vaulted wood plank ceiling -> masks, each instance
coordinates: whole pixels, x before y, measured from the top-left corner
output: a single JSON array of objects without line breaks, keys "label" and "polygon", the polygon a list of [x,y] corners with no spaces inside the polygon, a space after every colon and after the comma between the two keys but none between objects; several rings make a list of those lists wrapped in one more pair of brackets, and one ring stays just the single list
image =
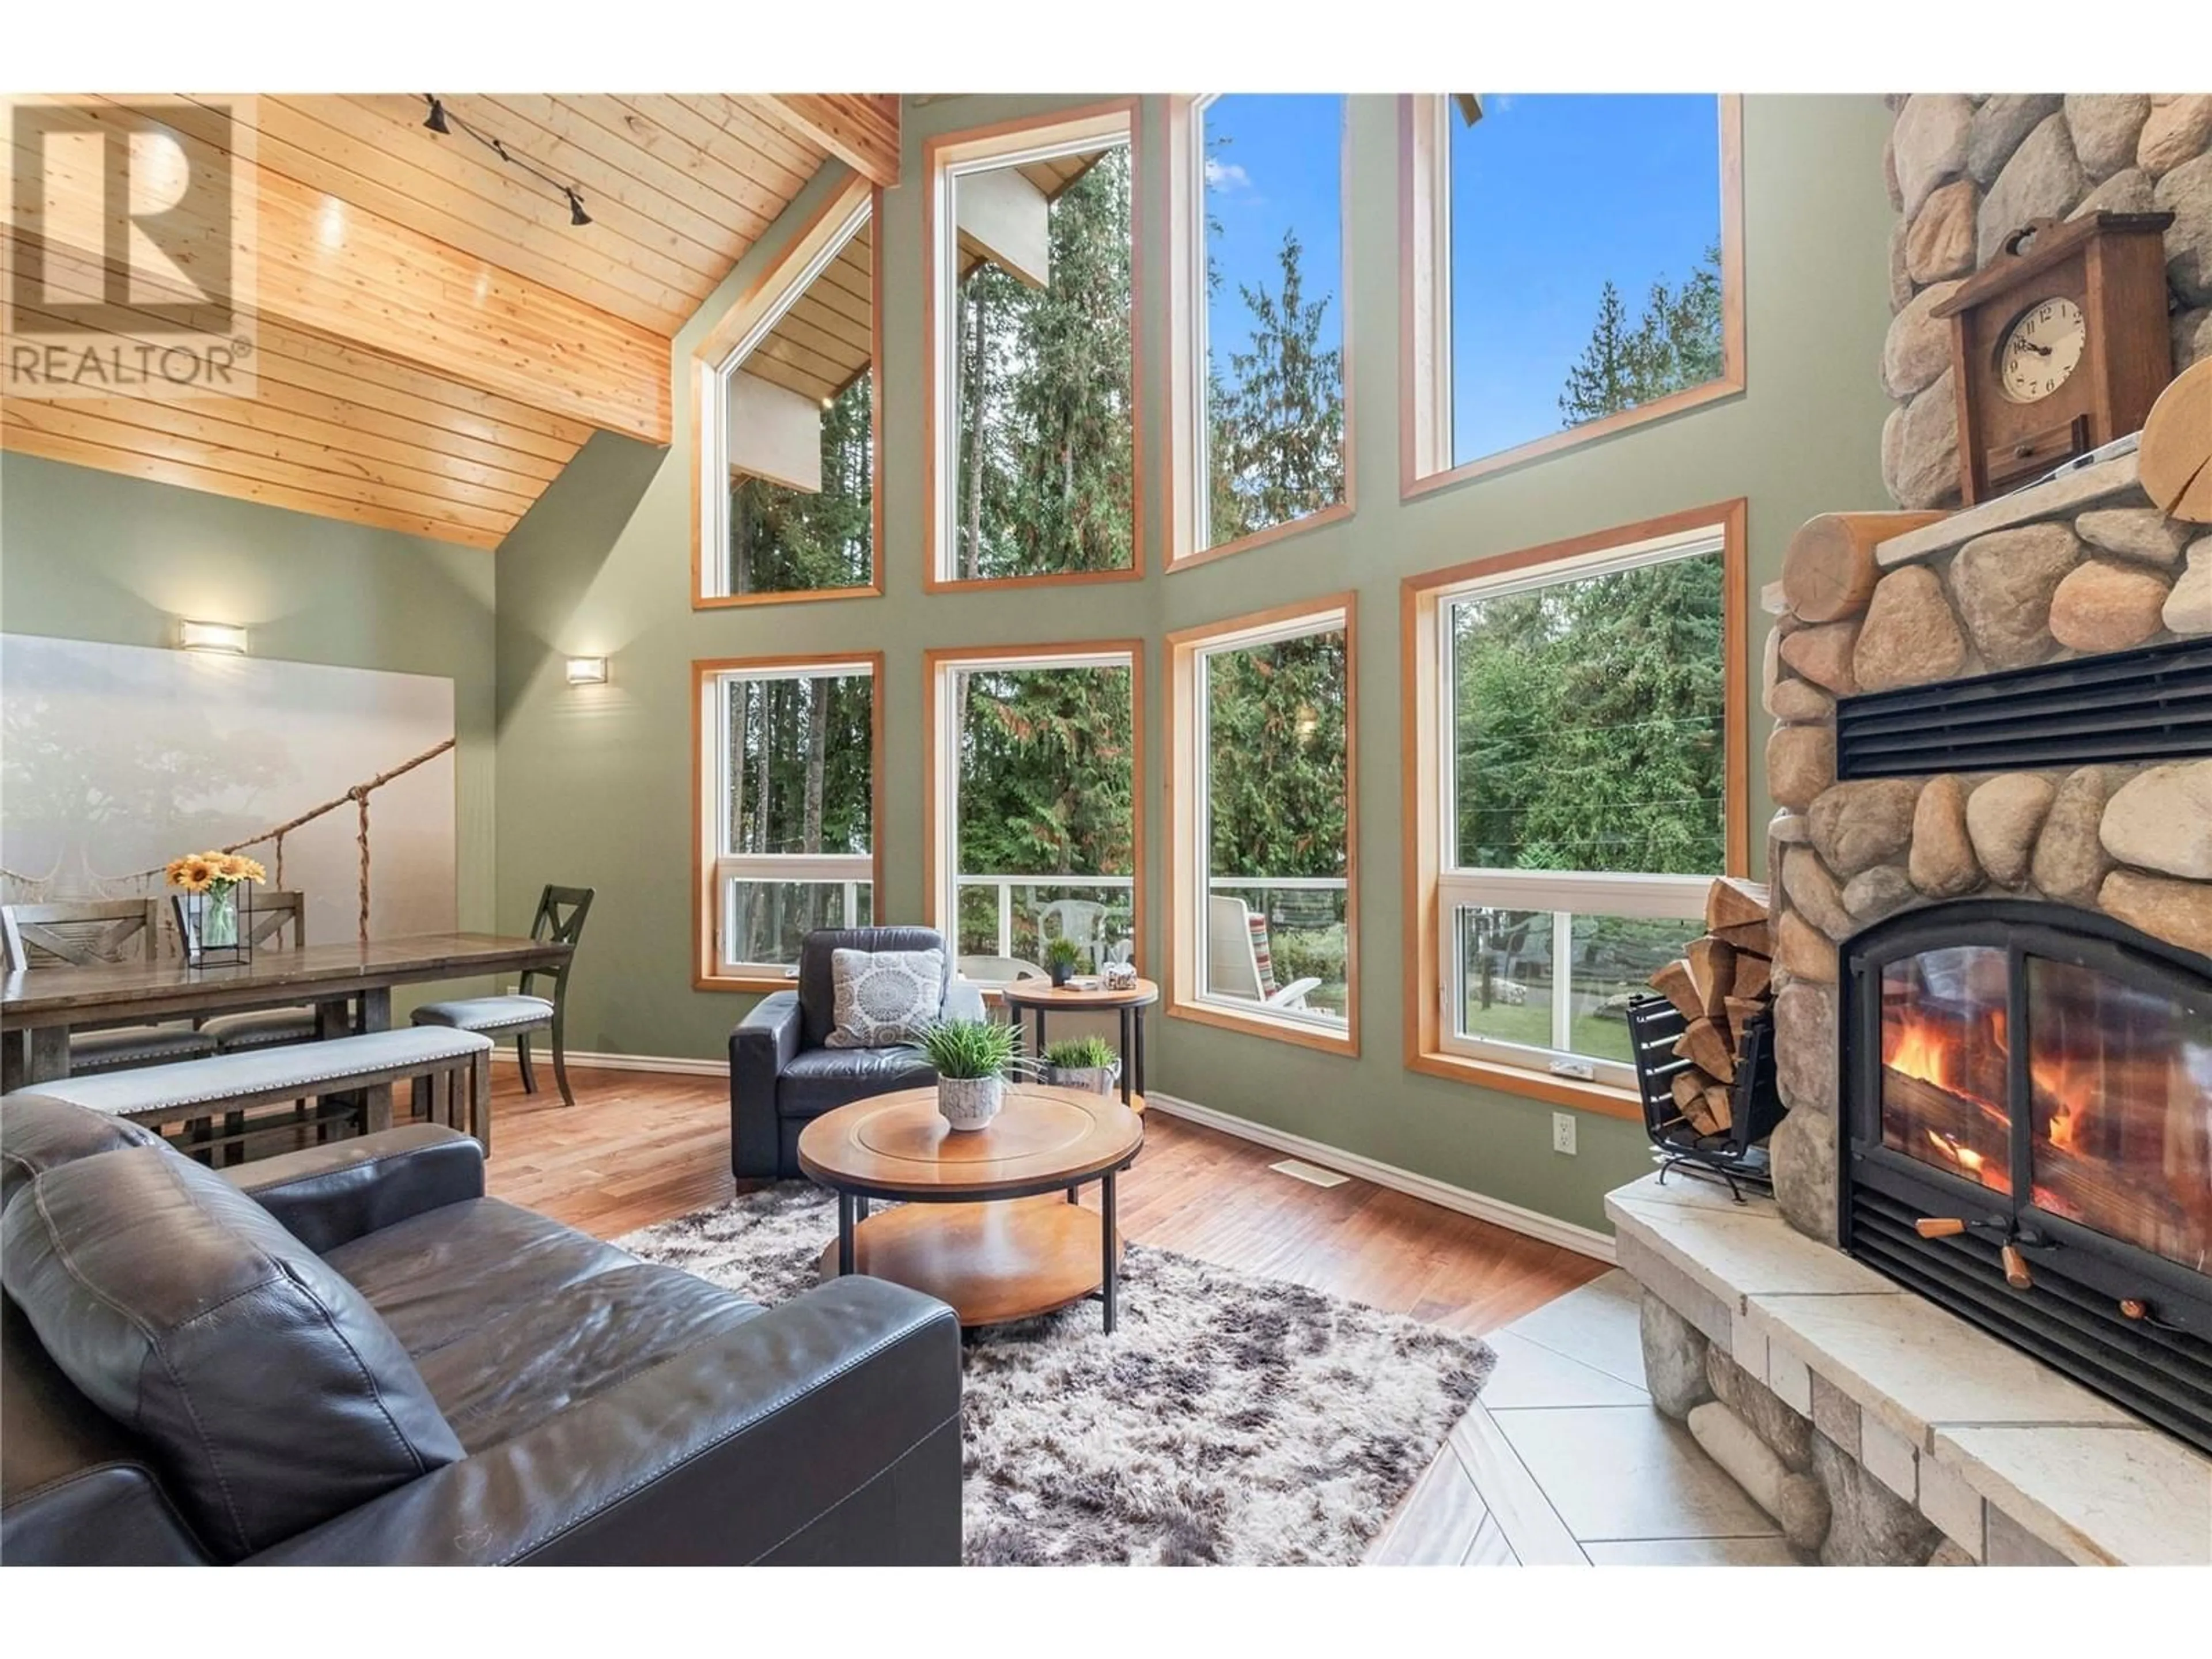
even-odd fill
[{"label": "vaulted wood plank ceiling", "polygon": [[[478,546],[495,546],[595,428],[665,444],[668,441],[670,338],[832,154],[875,179],[896,178],[898,100],[887,94],[453,95],[443,94],[449,115],[577,188],[592,222],[574,226],[563,197],[465,134],[428,131],[420,95],[265,96],[250,104],[258,160],[259,386],[253,398],[9,400],[0,413],[0,444],[27,453]],[[214,99],[199,99],[174,117],[179,130],[212,144],[226,142]],[[95,182],[48,173],[49,189],[99,198]],[[16,243],[36,240],[35,228],[10,225]],[[71,253],[42,243],[47,258],[65,265]],[[116,100],[85,98],[96,117]]]}]

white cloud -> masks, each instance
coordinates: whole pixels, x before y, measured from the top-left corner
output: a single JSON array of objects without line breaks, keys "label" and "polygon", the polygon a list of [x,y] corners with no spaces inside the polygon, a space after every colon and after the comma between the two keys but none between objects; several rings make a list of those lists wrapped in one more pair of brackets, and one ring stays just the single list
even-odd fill
[{"label": "white cloud", "polygon": [[1204,178],[1208,190],[1224,193],[1242,188],[1250,188],[1251,181],[1245,169],[1240,165],[1231,162],[1224,162],[1210,155],[1204,161]]}]

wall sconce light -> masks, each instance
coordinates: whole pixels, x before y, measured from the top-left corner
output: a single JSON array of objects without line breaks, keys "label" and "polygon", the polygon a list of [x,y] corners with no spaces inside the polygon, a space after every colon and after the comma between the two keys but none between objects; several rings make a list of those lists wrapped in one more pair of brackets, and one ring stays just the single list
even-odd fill
[{"label": "wall sconce light", "polygon": [[570,657],[566,659],[566,676],[568,684],[572,686],[605,684],[609,681],[609,659],[603,656],[592,657]]},{"label": "wall sconce light", "polygon": [[248,632],[245,627],[210,622],[180,620],[178,625],[178,648],[188,651],[245,655],[248,649]]}]

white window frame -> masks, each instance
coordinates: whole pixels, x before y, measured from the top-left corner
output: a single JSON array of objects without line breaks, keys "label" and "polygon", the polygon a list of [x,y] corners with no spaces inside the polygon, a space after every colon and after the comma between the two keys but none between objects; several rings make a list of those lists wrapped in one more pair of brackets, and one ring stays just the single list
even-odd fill
[{"label": "white window frame", "polygon": [[[978,589],[1003,585],[1140,579],[1143,574],[1144,407],[1140,325],[1144,244],[1140,227],[1144,188],[1135,101],[1121,102],[931,139],[925,147],[927,273],[925,381],[929,401],[925,591]],[[956,307],[959,256],[955,192],[959,178],[1116,145],[1128,149],[1131,161],[1133,285],[1129,319],[1132,343],[1132,542],[1129,565],[1109,570],[1054,572],[1026,576],[962,578],[957,571],[958,427]]]},{"label": "white window frame", "polygon": [[[1572,919],[1574,915],[1702,920],[1707,892],[1723,870],[1696,875],[1532,871],[1456,865],[1457,750],[1454,612],[1462,601],[1498,598],[1702,556],[1727,561],[1727,527],[1717,524],[1467,581],[1436,595],[1437,790],[1433,803],[1441,858],[1436,884],[1439,1048],[1447,1054],[1571,1080],[1632,1089],[1637,1082],[1632,1065],[1574,1053],[1571,1047]],[[1456,915],[1468,907],[1551,914],[1553,923],[1552,1047],[1539,1048],[1468,1035],[1462,1029],[1466,989]]]},{"label": "white window frame", "polygon": [[[1135,962],[1143,960],[1144,753],[1141,653],[1134,642],[1118,642],[1111,646],[1050,647],[1029,652],[1018,646],[982,654],[946,654],[931,663],[929,691],[931,706],[930,896],[932,921],[957,959],[960,887],[1018,878],[963,874],[957,834],[961,719],[960,677],[966,674],[1073,668],[1121,668],[1130,672],[1133,733],[1132,875],[1125,877],[1080,877],[1056,882],[1049,874],[1026,878],[1030,885],[1085,885],[1131,892]],[[1012,955],[1003,908],[997,955]],[[976,976],[971,981],[993,989],[1008,981]]]},{"label": "white window frame", "polygon": [[[799,234],[785,259],[764,276],[698,349],[694,381],[694,441],[702,464],[696,468],[694,513],[696,542],[695,605],[763,603],[848,597],[881,591],[880,510],[872,533],[868,573],[860,581],[834,588],[736,595],[729,587],[730,483],[728,411],[731,379],[874,216],[875,191],[857,177],[826,204],[818,218]],[[876,499],[881,501],[882,459],[879,435],[874,455]],[[879,237],[871,263],[881,261]],[[879,346],[881,316],[874,322]],[[878,310],[882,283],[875,282]],[[872,391],[878,406],[882,387]]]},{"label": "white window frame", "polygon": [[739,882],[841,883],[845,886],[846,915],[850,924],[857,888],[870,889],[872,919],[875,915],[876,839],[879,831],[874,802],[871,802],[869,850],[852,854],[728,854],[733,830],[727,769],[731,752],[730,688],[735,684],[861,676],[870,679],[872,703],[882,690],[874,660],[830,659],[815,662],[713,671],[703,678],[707,707],[702,726],[710,747],[712,798],[707,810],[714,852],[708,864],[714,924],[711,958],[714,978],[796,981],[798,964],[738,961],[726,954],[734,931],[735,884]]},{"label": "white window frame", "polygon": [[[1188,772],[1188,808],[1176,830],[1187,839],[1180,852],[1193,875],[1177,895],[1184,914],[1176,919],[1190,940],[1189,954],[1176,962],[1175,1004],[1183,1010],[1201,1009],[1243,1024],[1327,1037],[1332,1045],[1355,1045],[1358,988],[1356,945],[1356,789],[1353,674],[1356,668],[1352,601],[1346,598],[1233,631],[1211,635],[1188,647],[1188,662],[1172,665],[1171,672],[1188,678],[1184,729],[1176,738]],[[1342,880],[1297,878],[1261,882],[1214,875],[1211,869],[1210,678],[1212,659],[1273,644],[1334,632],[1345,635],[1346,649],[1346,875]],[[1272,1007],[1211,992],[1206,981],[1210,953],[1210,901],[1216,889],[1255,886],[1345,890],[1346,894],[1347,970],[1346,1015]]]},{"label": "white window frame", "polygon": [[1341,444],[1345,491],[1340,502],[1225,543],[1214,543],[1211,524],[1210,422],[1207,399],[1210,355],[1204,128],[1205,112],[1224,94],[1215,92],[1185,96],[1172,102],[1169,119],[1169,240],[1170,265],[1169,438],[1170,441],[1168,570],[1172,571],[1266,544],[1283,537],[1351,516],[1354,503],[1355,450],[1351,310],[1350,94],[1345,99],[1345,127],[1340,143],[1339,201],[1340,264],[1334,301],[1340,308],[1340,357],[1345,417]]}]

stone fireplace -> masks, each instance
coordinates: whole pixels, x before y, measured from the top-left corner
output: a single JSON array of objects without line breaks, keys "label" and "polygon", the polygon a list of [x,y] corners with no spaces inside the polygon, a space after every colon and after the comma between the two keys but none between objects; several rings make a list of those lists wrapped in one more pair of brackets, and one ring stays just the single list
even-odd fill
[{"label": "stone fireplace", "polygon": [[1775,1199],[1746,1205],[1684,1176],[1641,1181],[1609,1199],[1620,1262],[1644,1285],[1645,1356],[1655,1400],[1743,1484],[1808,1557],[1832,1563],[2212,1562],[2212,527],[2167,520],[2142,489],[2129,455],[1954,513],[1958,458],[1943,338],[1927,314],[2018,220],[2130,204],[2176,210],[2167,239],[2175,368],[2212,351],[2212,99],[1917,96],[1901,100],[1888,163],[1899,221],[1883,382],[1899,404],[1884,434],[1884,476],[1902,513],[1840,515],[1839,556],[1823,580],[1773,584],[1764,669],[1769,789],[1779,810],[1768,830],[1777,1084],[1790,1112],[1770,1141]]}]

